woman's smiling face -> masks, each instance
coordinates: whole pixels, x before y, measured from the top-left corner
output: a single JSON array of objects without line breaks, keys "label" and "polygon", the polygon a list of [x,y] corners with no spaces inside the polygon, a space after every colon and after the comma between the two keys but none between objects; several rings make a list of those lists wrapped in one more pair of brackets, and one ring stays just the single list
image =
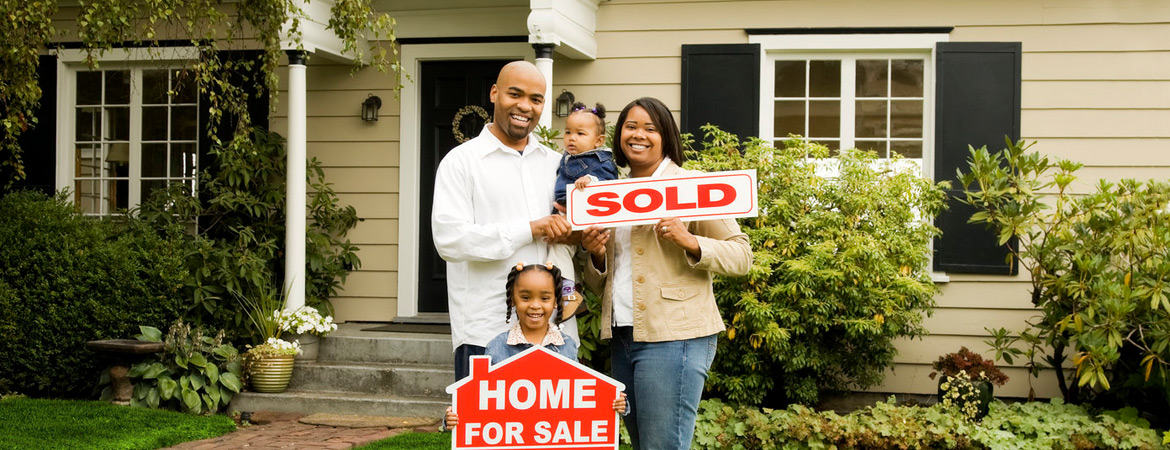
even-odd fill
[{"label": "woman's smiling face", "polygon": [[629,163],[632,176],[649,176],[663,159],[662,138],[657,126],[653,122],[648,112],[640,106],[633,106],[625,117],[625,122],[621,124],[620,139],[621,149]]}]

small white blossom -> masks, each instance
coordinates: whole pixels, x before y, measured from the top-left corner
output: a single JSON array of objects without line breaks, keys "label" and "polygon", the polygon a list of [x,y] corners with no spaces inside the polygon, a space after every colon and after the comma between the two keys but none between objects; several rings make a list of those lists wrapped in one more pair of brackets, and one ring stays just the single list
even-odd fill
[{"label": "small white blossom", "polygon": [[323,316],[314,308],[307,306],[302,306],[294,310],[284,310],[274,311],[274,317],[281,330],[297,334],[304,334],[308,333],[320,336],[324,336],[337,329],[337,325],[333,323],[332,316]]}]

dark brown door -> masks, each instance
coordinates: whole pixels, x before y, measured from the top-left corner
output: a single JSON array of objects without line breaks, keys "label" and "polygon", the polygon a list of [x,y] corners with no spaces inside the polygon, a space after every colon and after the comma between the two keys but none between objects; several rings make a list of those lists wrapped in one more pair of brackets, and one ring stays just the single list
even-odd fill
[{"label": "dark brown door", "polygon": [[[431,225],[431,214],[435,173],[438,164],[447,153],[461,142],[458,138],[469,139],[478,135],[492,114],[492,105],[489,100],[489,92],[501,68],[510,61],[500,60],[462,61],[427,61],[421,63],[420,74],[420,180],[419,255],[419,297],[418,312],[423,313],[448,312],[445,263],[434,249]],[[457,115],[460,116],[457,128],[453,123]]]}]

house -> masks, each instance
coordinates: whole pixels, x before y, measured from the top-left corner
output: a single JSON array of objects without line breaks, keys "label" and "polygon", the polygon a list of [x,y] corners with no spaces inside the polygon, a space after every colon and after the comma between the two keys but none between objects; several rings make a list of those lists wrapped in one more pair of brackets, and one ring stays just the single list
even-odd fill
[{"label": "house", "polygon": [[446,390],[452,397],[454,412],[459,415],[459,425],[454,431],[453,448],[483,448],[485,444],[498,445],[502,448],[566,448],[618,446],[617,412],[612,409],[612,403],[625,388],[623,384],[540,346],[532,347],[492,366],[490,356],[472,356],[469,376],[449,386]]},{"label": "house", "polygon": [[[374,6],[395,16],[404,87],[396,96],[394,78],[365,69],[355,73],[327,36],[306,33],[307,53],[297,53],[281,72],[281,93],[267,124],[322,161],[343,202],[354,205],[365,220],[349,235],[361,249],[362,269],[351,275],[341,296],[333,300],[339,321],[445,320],[444,266],[430,245],[429,217],[434,168],[446,151],[483,126],[488,90],[500,66],[509,60],[530,59],[547,74],[550,100],[566,95],[618,109],[638,96],[657,96],[673,109],[686,132],[710,121],[738,134],[777,140],[793,132],[837,148],[859,147],[899,153],[922,162],[925,176],[947,180],[964,164],[968,144],[998,149],[1005,135],[1037,142],[1039,152],[1086,163],[1076,190],[1087,191],[1095,178],[1170,178],[1170,5],[1162,0],[961,0],[951,1],[903,0],[376,0]],[[171,150],[163,169],[138,148],[140,125],[126,126],[125,139],[136,150],[116,161],[119,173],[86,172],[92,163],[80,149],[99,147],[97,111],[109,118],[151,116],[136,96],[150,93],[127,88],[127,99],[82,99],[78,86],[139,86],[137,79],[166,77],[123,56],[123,65],[106,64],[101,75],[87,72],[76,55],[63,51],[47,55],[41,78],[46,90],[40,130],[29,136],[51,150],[26,155],[30,185],[77,189],[82,208],[100,215],[113,206],[134,205],[151,182],[193,178],[203,140],[188,131],[198,116],[196,98],[163,106],[180,132],[164,139]],[[985,327],[1020,329],[1033,314],[1028,281],[980,229],[965,225],[964,209],[952,203],[952,211],[939,220],[946,234],[935,246],[934,277],[943,289],[934,315],[925,321],[932,334],[925,339],[899,342],[896,373],[872,391],[888,393],[933,393],[929,362],[964,345],[984,352]],[[997,395],[1026,397],[1031,384],[1024,367],[1008,367],[1011,380]],[[360,120],[360,105],[373,94],[383,101],[377,122]],[[1038,397],[1059,396],[1053,376],[1034,382]],[[549,104],[541,121],[557,130],[563,123]],[[103,185],[125,185],[122,197],[102,199]],[[175,47],[170,58],[176,68],[192,56]]]}]

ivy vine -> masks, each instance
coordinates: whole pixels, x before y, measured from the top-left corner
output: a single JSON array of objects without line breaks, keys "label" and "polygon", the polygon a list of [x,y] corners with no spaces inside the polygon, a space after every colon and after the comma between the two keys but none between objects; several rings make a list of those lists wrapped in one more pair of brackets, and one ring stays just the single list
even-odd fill
[{"label": "ivy vine", "polygon": [[[310,0],[79,0],[76,8],[61,9],[60,0],[0,1],[0,173],[0,186],[8,187],[25,176],[18,137],[37,125],[36,115],[42,94],[37,74],[39,52],[55,45],[55,41],[78,41],[91,68],[96,68],[101,55],[119,45],[157,49],[163,41],[185,40],[200,51],[201,57],[191,65],[200,92],[210,97],[208,135],[218,144],[219,127],[228,127],[235,136],[248,136],[252,127],[247,108],[248,97],[266,90],[275,94],[278,81],[275,72],[285,43],[290,42],[301,49],[302,25],[308,18],[301,6]],[[372,8],[371,0],[335,0],[326,27],[341,39],[344,51],[354,56],[355,68],[367,64],[382,72],[390,69],[399,73],[393,18]],[[263,49],[260,71],[265,75],[251,86],[238,86],[230,82],[234,73],[254,70],[250,63],[221,61],[218,50],[258,45]],[[364,49],[362,43],[367,37],[370,45]],[[225,118],[231,118],[232,123],[222,123]],[[75,10],[75,17],[66,17]]]}]

